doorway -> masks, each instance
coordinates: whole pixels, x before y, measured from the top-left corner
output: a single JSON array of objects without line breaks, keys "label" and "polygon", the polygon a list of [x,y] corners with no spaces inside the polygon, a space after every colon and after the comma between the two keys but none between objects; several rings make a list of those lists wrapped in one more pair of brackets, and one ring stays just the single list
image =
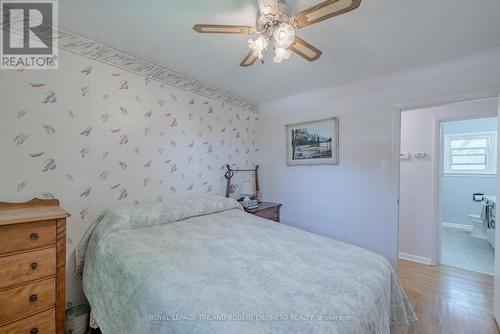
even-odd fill
[{"label": "doorway", "polygon": [[[428,265],[445,264],[482,272],[490,272],[487,265],[490,261],[485,255],[485,264],[472,261],[477,257],[472,251],[457,252],[466,248],[466,244],[472,246],[476,240],[471,241],[474,226],[479,226],[478,219],[484,218],[482,201],[496,195],[495,187],[482,187],[482,183],[487,180],[494,185],[496,180],[496,163],[490,164],[496,157],[496,132],[497,98],[463,102],[419,109],[403,110],[401,116],[399,242],[399,258]],[[479,119],[486,124],[488,118],[494,126],[490,129],[491,135],[488,139],[489,147],[466,147],[483,141],[472,138],[474,131],[462,132],[471,136],[461,139],[449,133],[445,139],[445,132],[452,128],[457,129],[462,123],[473,119]],[[474,168],[481,169],[483,173],[465,181],[471,187],[461,190],[459,179],[470,171],[479,174]],[[459,261],[459,254],[463,254],[467,260]],[[480,165],[480,159],[487,159],[486,164]],[[453,169],[456,173],[448,173],[447,167]],[[473,198],[474,193],[485,195],[481,199],[479,194]],[[445,161],[445,143],[447,156]],[[458,196],[462,202],[457,201]]]},{"label": "doorway", "polygon": [[440,264],[492,275],[494,274],[494,255],[495,239],[493,222],[496,203],[497,130],[497,118],[493,117],[448,121],[442,121],[440,125],[440,208]]}]

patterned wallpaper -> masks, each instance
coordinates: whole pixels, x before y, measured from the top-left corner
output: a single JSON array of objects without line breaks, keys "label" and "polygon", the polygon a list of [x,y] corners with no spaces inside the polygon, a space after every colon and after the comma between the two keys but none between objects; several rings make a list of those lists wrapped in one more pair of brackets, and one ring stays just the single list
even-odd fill
[{"label": "patterned wallpaper", "polygon": [[36,197],[61,199],[63,207],[71,213],[68,225],[68,300],[75,302],[82,301],[78,279],[72,279],[74,249],[91,221],[106,208],[162,200],[171,196],[184,196],[204,194],[225,194],[225,163],[241,167],[254,167],[257,149],[256,129],[258,117],[254,110],[242,109],[134,74],[92,59],[60,50],[60,69],[56,71],[0,71],[0,86],[2,97],[0,117],[0,152],[1,156],[0,201],[23,201]]}]

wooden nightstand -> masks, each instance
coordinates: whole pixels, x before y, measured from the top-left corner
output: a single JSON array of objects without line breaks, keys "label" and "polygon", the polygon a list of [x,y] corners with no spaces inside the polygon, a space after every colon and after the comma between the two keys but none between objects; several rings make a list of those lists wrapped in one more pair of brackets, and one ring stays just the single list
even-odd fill
[{"label": "wooden nightstand", "polygon": [[261,202],[258,208],[252,209],[245,209],[246,212],[267,219],[272,220],[279,223],[280,221],[280,208],[283,204],[268,202]]}]

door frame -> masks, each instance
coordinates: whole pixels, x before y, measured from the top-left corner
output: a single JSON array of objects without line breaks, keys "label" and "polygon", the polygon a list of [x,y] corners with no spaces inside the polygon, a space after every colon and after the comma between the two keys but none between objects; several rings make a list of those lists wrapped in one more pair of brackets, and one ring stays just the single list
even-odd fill
[{"label": "door frame", "polygon": [[[433,157],[434,155],[432,166],[432,184],[433,188],[432,193],[432,214],[433,226],[431,238],[433,250],[432,251],[431,265],[435,266],[441,264],[441,233],[442,211],[443,168],[444,164],[443,158],[444,154],[444,137],[442,131],[442,123],[449,122],[469,120],[494,117],[487,115],[481,116],[468,116],[456,117],[452,116],[448,117],[434,117],[433,122]],[[460,102],[461,103],[477,102],[490,100],[494,100],[497,98],[488,98],[486,99],[474,100],[470,101]],[[500,142],[497,137],[497,147]],[[498,123],[498,111],[496,115]]]},{"label": "door frame", "polygon": [[[498,325],[500,322],[500,242],[496,242],[500,240],[500,228],[496,228],[495,232],[495,236],[496,244],[494,258],[495,263],[494,274],[494,288],[493,309],[493,313]],[[500,163],[497,162],[497,182],[496,187],[497,194],[500,194],[500,177],[498,177],[500,173]],[[500,115],[500,95],[497,96],[498,104],[498,114]],[[499,116],[497,125],[497,132],[500,132],[500,117]],[[497,144],[497,156],[500,156],[500,145]],[[496,207],[496,217],[498,214],[498,204]]]}]

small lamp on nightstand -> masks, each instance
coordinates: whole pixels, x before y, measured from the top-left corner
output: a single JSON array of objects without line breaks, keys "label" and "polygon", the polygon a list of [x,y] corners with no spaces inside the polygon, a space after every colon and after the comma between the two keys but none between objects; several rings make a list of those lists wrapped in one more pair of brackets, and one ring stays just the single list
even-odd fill
[{"label": "small lamp on nightstand", "polygon": [[251,182],[247,181],[243,182],[242,181],[240,193],[244,196],[243,202],[243,206],[246,207],[251,205],[251,199],[255,194],[255,184]]}]

